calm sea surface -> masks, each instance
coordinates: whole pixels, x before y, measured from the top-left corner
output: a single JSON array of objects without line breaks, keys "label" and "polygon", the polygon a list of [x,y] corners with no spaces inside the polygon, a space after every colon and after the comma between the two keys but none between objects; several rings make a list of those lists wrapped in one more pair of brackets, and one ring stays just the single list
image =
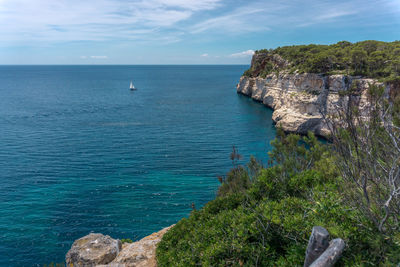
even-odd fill
[{"label": "calm sea surface", "polygon": [[[199,208],[214,197],[218,186],[217,175],[224,174],[232,166],[228,156],[234,144],[247,162],[251,153],[266,162],[269,143],[275,136],[275,130],[271,120],[271,111],[247,98],[236,94],[235,87],[242,73],[249,66],[0,66],[0,266],[39,266],[53,262],[63,262],[66,253],[74,240],[91,232],[100,232],[116,238],[129,238],[136,240],[172,224],[189,214],[192,201]],[[132,92],[128,89],[131,79],[139,90]]]}]

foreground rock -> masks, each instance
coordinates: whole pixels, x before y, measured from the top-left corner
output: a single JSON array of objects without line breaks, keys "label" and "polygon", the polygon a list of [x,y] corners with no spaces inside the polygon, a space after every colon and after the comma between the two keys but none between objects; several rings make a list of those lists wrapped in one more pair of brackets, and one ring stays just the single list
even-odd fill
[{"label": "foreground rock", "polygon": [[120,240],[112,239],[111,237],[100,234],[90,234],[75,241],[66,256],[67,266],[80,267],[156,267],[156,248],[163,236],[173,225],[172,226],[165,228],[158,232],[152,234],[134,243],[126,243],[122,245]]},{"label": "foreground rock", "polygon": [[328,231],[324,228],[320,226],[314,226],[312,231],[306,251],[306,255],[303,267],[332,267],[340,258],[345,248],[345,242],[341,238],[337,238],[329,242],[329,235]]},{"label": "foreground rock", "polygon": [[306,267],[310,266],[314,261],[320,257],[329,246],[329,238],[330,236],[328,231],[324,228],[319,226],[314,226],[316,227],[313,227],[312,231],[306,251],[306,255],[304,265],[302,266]]},{"label": "foreground rock", "polygon": [[136,242],[129,244],[125,244],[122,250],[115,259],[112,263],[121,264],[120,266],[131,267],[153,267],[157,266],[156,257],[156,248],[158,244],[161,240],[163,236],[172,226],[171,226],[144,238]]},{"label": "foreground rock", "polygon": [[105,236],[101,234],[96,234],[92,233],[75,241],[66,256],[66,260],[67,266],[82,267],[88,267],[103,264],[107,264],[114,260],[118,254],[122,247],[121,241],[113,239],[109,236]]},{"label": "foreground rock", "polygon": [[320,257],[311,264],[310,267],[330,267],[334,266],[336,262],[340,259],[345,248],[345,243],[342,239],[338,238],[333,240],[332,240],[329,245],[329,246]]}]

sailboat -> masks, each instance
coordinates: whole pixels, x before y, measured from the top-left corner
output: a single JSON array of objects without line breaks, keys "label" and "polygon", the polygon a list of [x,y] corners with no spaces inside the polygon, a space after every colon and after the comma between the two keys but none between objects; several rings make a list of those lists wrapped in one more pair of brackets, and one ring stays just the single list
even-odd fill
[{"label": "sailboat", "polygon": [[133,90],[131,91],[136,90],[135,86],[133,84],[131,80],[130,85],[130,90]]}]

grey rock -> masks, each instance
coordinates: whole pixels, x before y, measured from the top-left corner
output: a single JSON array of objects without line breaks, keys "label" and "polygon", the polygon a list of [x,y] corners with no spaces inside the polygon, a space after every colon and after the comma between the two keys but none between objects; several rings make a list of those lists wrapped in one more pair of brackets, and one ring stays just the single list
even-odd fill
[{"label": "grey rock", "polygon": [[110,236],[106,236],[101,234],[92,233],[75,241],[66,256],[66,260],[67,266],[82,267],[90,267],[103,264],[108,264],[114,260],[117,256],[122,247],[121,240],[112,239]]},{"label": "grey rock", "polygon": [[114,266],[117,267],[123,266],[126,267],[157,267],[156,254],[156,249],[158,244],[161,240],[164,234],[175,225],[172,226],[165,228],[158,232],[152,234],[136,242],[128,244],[124,244],[123,248],[116,258],[111,264],[120,264]]},{"label": "grey rock", "polygon": [[75,241],[66,256],[66,262],[68,267],[157,267],[156,256],[156,248],[165,233],[175,225],[171,225],[136,242],[132,243],[125,243],[122,245],[120,240],[112,239],[111,237],[100,234],[90,234]]},{"label": "grey rock", "polygon": [[314,227],[313,227],[306,252],[305,262],[304,263],[304,267],[308,267],[309,266],[328,248],[329,244],[329,232],[324,228],[320,226],[316,226]]},{"label": "grey rock", "polygon": [[342,239],[338,238],[331,241],[329,246],[320,257],[313,262],[310,266],[311,267],[329,267],[334,266],[334,265],[341,256],[343,252],[345,247],[345,243]]}]

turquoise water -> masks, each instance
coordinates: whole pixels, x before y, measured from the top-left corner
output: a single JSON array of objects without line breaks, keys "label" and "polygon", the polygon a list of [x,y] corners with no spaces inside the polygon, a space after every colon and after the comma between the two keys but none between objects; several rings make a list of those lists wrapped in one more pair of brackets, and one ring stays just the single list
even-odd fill
[{"label": "turquoise water", "polygon": [[[217,176],[225,173],[232,166],[228,156],[234,144],[247,161],[251,153],[266,162],[269,143],[275,136],[275,130],[271,120],[271,111],[247,98],[236,94],[235,86],[243,72],[249,66],[0,66],[0,266],[39,266],[52,262],[63,262],[66,253],[74,240],[91,232],[100,232],[116,238],[139,239],[153,232],[177,222],[181,218],[189,214],[192,201],[199,208],[214,197],[218,186]],[[131,79],[139,90],[132,92],[128,89]]]}]

